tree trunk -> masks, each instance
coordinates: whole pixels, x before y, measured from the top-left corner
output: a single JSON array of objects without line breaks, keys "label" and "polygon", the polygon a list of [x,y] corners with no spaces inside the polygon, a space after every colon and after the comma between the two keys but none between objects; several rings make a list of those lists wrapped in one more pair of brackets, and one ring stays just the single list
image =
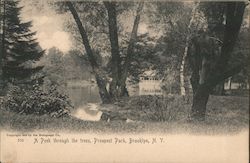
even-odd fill
[{"label": "tree trunk", "polygon": [[136,15],[133,26],[131,34],[126,56],[125,61],[123,68],[123,71],[121,77],[121,82],[119,94],[122,95],[128,95],[128,92],[126,86],[126,82],[128,75],[128,71],[131,60],[131,56],[132,56],[134,50],[134,46],[136,42],[138,29],[140,20],[140,14],[143,8],[143,2],[140,2],[137,9]]},{"label": "tree trunk", "polygon": [[102,101],[102,103],[107,104],[112,102],[112,101],[111,97],[110,97],[108,92],[106,88],[106,81],[101,78],[101,75],[95,74],[96,81],[99,89],[99,94]]},{"label": "tree trunk", "polygon": [[206,108],[206,107],[208,100],[210,92],[210,88],[204,84],[200,84],[202,85],[199,85],[196,91],[196,92],[193,97],[193,103],[191,113],[191,118],[192,120],[203,121],[205,120]]},{"label": "tree trunk", "polygon": [[85,28],[83,26],[78,14],[73,5],[72,2],[66,2],[67,5],[70,11],[74,18],[79,30],[83,43],[85,49],[92,68],[96,79],[99,90],[99,92],[101,99],[103,103],[108,103],[112,102],[112,101],[108,92],[106,88],[106,78],[104,74],[99,67],[97,63],[96,59],[94,55],[91,47],[89,41]]},{"label": "tree trunk", "polygon": [[231,57],[231,55],[239,33],[243,19],[244,11],[246,6],[245,2],[227,2],[226,21],[225,30],[224,35],[222,48],[220,57],[217,63],[217,67],[215,67],[215,71],[218,70],[224,71],[227,66],[228,66],[228,62]]},{"label": "tree trunk", "polygon": [[235,67],[228,70],[227,65],[237,39],[238,34],[242,23],[245,6],[245,2],[227,2],[226,21],[225,30],[221,54],[213,69],[209,71],[209,73],[206,78],[204,82],[204,83],[198,85],[197,89],[193,97],[193,103],[191,113],[191,119],[201,121],[205,120],[206,108],[206,104],[207,104],[210,92],[219,82],[223,81],[234,74],[235,72],[239,72],[240,68],[241,70],[241,65]]},{"label": "tree trunk", "polygon": [[192,88],[193,94],[195,94],[199,84],[199,71],[197,70],[193,70],[190,81]]},{"label": "tree trunk", "polygon": [[228,88],[230,92],[231,90],[232,81],[231,83],[232,79],[232,78],[231,76],[228,80]]},{"label": "tree trunk", "polygon": [[184,52],[184,53],[181,64],[180,69],[180,93],[183,97],[184,96],[186,95],[185,84],[184,69],[185,71],[184,66],[185,68],[185,62],[187,54],[186,54],[188,50],[187,51],[188,47],[187,46],[189,45],[186,45]]},{"label": "tree trunk", "polygon": [[127,88],[125,84],[125,86],[121,85],[120,89],[121,89],[119,93],[121,97],[126,97],[124,96],[128,97],[129,95],[128,89]]},{"label": "tree trunk", "polygon": [[201,65],[202,60],[200,55],[199,55],[200,53],[199,48],[196,47],[198,46],[196,42],[196,41],[193,40],[192,43],[188,49],[188,53],[187,58],[188,56],[188,61],[192,70],[192,72],[191,76],[190,81],[192,88],[193,93],[194,95],[198,87],[199,83],[199,81],[200,77],[199,72]]},{"label": "tree trunk", "polygon": [[180,70],[180,92],[182,96],[186,95],[185,84],[185,62],[188,54],[188,50],[190,42],[191,35],[192,35],[191,31],[191,27],[194,21],[195,16],[197,11],[198,3],[197,3],[192,10],[191,16],[192,15],[188,26],[188,30],[189,32],[187,38],[186,36],[186,40],[184,52],[181,63]]},{"label": "tree trunk", "polygon": [[224,95],[225,92],[224,87],[224,81],[223,81],[218,84],[216,86],[213,92],[214,95],[219,95],[220,96]]},{"label": "tree trunk", "polygon": [[108,14],[109,33],[109,37],[111,45],[111,57],[112,55],[111,62],[112,80],[110,84],[110,87],[109,92],[111,96],[111,97],[116,99],[118,96],[118,90],[117,90],[120,86],[120,81],[121,67],[120,65],[121,61],[119,51],[118,34],[117,19],[116,6],[116,2],[104,2],[104,4],[107,10]]}]

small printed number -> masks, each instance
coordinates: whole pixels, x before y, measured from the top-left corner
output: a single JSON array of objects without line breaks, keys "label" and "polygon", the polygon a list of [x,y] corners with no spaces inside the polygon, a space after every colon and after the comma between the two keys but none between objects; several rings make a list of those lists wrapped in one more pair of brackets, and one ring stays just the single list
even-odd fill
[{"label": "small printed number", "polygon": [[24,139],[18,139],[18,142],[24,142]]}]

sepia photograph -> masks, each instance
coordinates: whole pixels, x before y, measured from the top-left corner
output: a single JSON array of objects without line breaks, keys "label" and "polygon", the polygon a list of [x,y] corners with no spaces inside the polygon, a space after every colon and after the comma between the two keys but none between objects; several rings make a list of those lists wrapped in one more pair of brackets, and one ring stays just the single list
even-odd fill
[{"label": "sepia photograph", "polygon": [[220,1],[114,0],[110,1],[93,0],[0,0],[0,162],[66,162],[157,162],[220,163],[229,162],[247,163],[249,159],[249,108],[250,60],[249,1]]}]

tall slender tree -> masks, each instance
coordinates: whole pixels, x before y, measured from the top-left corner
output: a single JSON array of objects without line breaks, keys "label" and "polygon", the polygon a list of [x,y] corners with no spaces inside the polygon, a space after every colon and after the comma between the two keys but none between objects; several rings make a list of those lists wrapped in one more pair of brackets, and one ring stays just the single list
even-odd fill
[{"label": "tall slender tree", "polygon": [[197,13],[197,9],[199,5],[198,1],[194,6],[191,13],[191,18],[188,25],[188,33],[186,39],[184,51],[184,55],[183,53],[180,69],[180,92],[182,96],[186,95],[185,84],[185,76],[184,78],[185,71],[184,73],[185,69],[185,64],[187,63],[185,63],[188,52],[188,48],[190,43],[190,41],[194,32],[192,32],[191,27],[193,26],[195,19],[195,17]]},{"label": "tall slender tree", "polygon": [[19,1],[12,1],[2,0],[3,8],[2,15],[2,31],[1,52],[0,59],[1,59],[2,79],[3,81],[11,83],[21,83],[26,82],[31,80],[31,76],[43,68],[42,66],[34,66],[34,62],[39,60],[44,53],[41,49],[36,39],[34,39],[36,32],[33,32],[29,29],[33,26],[31,22],[22,22],[20,18],[21,11],[22,7],[19,7]]}]

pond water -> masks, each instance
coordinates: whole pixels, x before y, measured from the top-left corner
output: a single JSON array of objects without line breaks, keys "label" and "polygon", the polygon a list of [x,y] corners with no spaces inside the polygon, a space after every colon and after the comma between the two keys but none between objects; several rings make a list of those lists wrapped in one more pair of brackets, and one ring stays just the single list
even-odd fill
[{"label": "pond water", "polygon": [[[93,84],[88,84],[90,85],[79,86],[69,87],[67,88],[67,92],[71,101],[75,108],[75,110],[71,112],[71,115],[75,117],[83,120],[92,121],[99,121],[102,115],[102,112],[98,109],[100,108],[101,100],[99,95],[99,91],[97,86]],[[133,96],[134,96],[139,94],[139,90],[133,87],[130,87],[128,90],[130,95]]]},{"label": "pond water", "polygon": [[100,103],[101,102],[98,90],[98,87],[95,85],[85,85],[87,86],[69,87],[68,86],[67,91],[70,99],[72,103],[76,109],[71,113],[72,115],[73,116],[80,119],[90,121],[99,121],[101,117],[102,113],[102,112],[98,110]]}]

